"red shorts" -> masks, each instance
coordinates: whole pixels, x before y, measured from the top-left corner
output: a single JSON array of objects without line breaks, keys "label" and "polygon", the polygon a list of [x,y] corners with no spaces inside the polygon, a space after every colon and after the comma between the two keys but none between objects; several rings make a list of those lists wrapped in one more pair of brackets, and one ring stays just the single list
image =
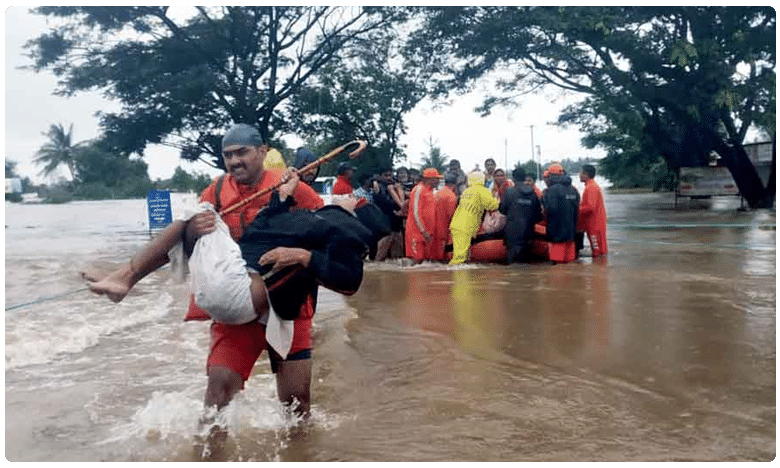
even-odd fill
[{"label": "red shorts", "polygon": [[[276,363],[283,360],[280,356],[267,346],[265,332],[266,326],[257,321],[239,325],[228,325],[214,321],[211,325],[211,347],[207,362],[207,369],[213,366],[221,366],[226,367],[240,374],[245,382],[248,379],[255,363],[263,351],[268,349],[273,371],[276,372]],[[314,312],[313,307],[313,302],[311,295],[302,308],[299,318],[295,319],[292,345],[286,360],[306,359],[310,357],[312,320]]]},{"label": "red shorts", "polygon": [[569,241],[567,242],[549,242],[549,248],[548,250],[549,260],[558,263],[566,263],[574,261],[576,257],[575,241]]}]

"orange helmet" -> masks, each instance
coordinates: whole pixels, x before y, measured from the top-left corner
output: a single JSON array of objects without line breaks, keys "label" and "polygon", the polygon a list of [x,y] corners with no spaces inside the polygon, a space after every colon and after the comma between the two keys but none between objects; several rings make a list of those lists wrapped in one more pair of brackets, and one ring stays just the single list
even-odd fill
[{"label": "orange helmet", "polygon": [[554,163],[549,166],[547,171],[551,174],[562,175],[564,174],[564,170],[562,166],[560,164]]},{"label": "orange helmet", "polygon": [[433,168],[425,168],[422,174],[422,178],[434,178],[439,179],[443,177],[438,171],[437,169]]}]

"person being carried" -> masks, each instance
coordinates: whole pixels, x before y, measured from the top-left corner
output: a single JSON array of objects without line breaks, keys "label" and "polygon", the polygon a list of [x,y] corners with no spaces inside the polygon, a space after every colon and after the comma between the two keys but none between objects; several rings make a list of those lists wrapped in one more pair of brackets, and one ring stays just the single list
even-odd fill
[{"label": "person being carried", "polygon": [[[356,292],[362,279],[362,260],[372,233],[360,223],[355,212],[358,199],[345,197],[333,205],[325,206],[314,212],[305,210],[290,211],[295,201],[292,195],[298,180],[297,174],[291,173],[285,177],[289,180],[273,193],[268,206],[262,209],[237,244],[229,235],[227,226],[218,216],[215,220],[216,230],[198,238],[188,256],[195,302],[211,319],[228,324],[243,324],[262,317],[272,309],[282,319],[294,319],[298,310],[287,306],[290,300],[278,291],[296,281],[301,277],[291,267],[298,265],[308,267],[320,283],[332,290],[349,295]],[[121,302],[137,282],[169,261],[183,241],[190,215],[176,220],[157,235],[125,264],[99,280],[84,273],[89,289],[94,293],[106,296],[114,302]],[[309,258],[291,257],[286,261],[273,263],[269,260],[278,253],[274,250],[286,247],[307,248],[312,254]],[[199,206],[199,211],[214,211],[209,203]]]},{"label": "person being carried", "polygon": [[477,234],[485,211],[493,211],[499,209],[499,203],[484,185],[484,174],[480,171],[475,171],[468,174],[468,186],[463,192],[450,224],[450,229],[453,241],[453,256],[448,264],[457,264],[464,263],[468,257],[472,238]]}]

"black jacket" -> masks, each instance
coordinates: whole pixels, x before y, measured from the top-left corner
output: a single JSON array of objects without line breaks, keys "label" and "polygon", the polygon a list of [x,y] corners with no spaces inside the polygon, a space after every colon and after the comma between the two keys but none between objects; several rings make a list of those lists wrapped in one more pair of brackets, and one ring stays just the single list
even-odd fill
[{"label": "black jacket", "polygon": [[499,207],[499,211],[503,214],[507,216],[507,222],[504,229],[504,234],[507,244],[516,244],[526,242],[532,235],[534,231],[534,225],[542,219],[541,203],[533,189],[525,184],[519,183],[517,186],[508,188],[503,195]]},{"label": "black jacket", "polygon": [[272,265],[261,266],[258,261],[264,253],[276,247],[298,247],[311,251],[311,259],[308,267],[295,266],[286,268],[265,279],[272,305],[279,316],[285,319],[295,318],[309,293],[315,298],[318,284],[345,295],[355,294],[362,282],[363,270],[363,259],[368,249],[368,244],[372,239],[372,234],[355,216],[338,206],[328,205],[314,212],[306,210],[289,211],[289,207],[295,204],[291,196],[283,203],[279,201],[278,192],[274,192],[268,204],[245,230],[239,242],[243,257],[247,264],[263,275],[271,271]]},{"label": "black jacket", "polygon": [[543,194],[542,201],[547,221],[547,239],[551,242],[562,242],[573,241],[575,237],[580,198],[578,191],[572,185],[571,177],[565,175],[552,175],[551,180],[552,185]]}]

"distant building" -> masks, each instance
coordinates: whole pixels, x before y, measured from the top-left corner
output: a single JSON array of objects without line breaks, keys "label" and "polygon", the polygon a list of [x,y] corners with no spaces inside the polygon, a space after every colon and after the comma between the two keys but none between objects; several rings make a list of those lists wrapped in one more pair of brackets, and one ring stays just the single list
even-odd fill
[{"label": "distant building", "polygon": [[16,193],[23,193],[22,182],[20,178],[5,178],[5,194]]}]

